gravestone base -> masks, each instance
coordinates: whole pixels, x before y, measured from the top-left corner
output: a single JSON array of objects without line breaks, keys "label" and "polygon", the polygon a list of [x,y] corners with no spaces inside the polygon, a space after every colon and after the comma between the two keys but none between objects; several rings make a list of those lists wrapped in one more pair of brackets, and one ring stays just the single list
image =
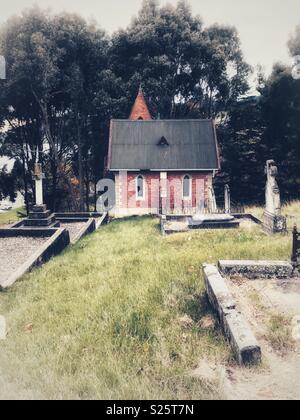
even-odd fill
[{"label": "gravestone base", "polygon": [[263,221],[263,227],[264,231],[270,234],[283,233],[287,233],[287,221],[286,217],[282,216],[277,216],[266,211],[264,212]]},{"label": "gravestone base", "polygon": [[38,205],[34,206],[33,206],[32,210],[29,214],[28,218],[24,220],[24,227],[39,228],[48,228],[53,226],[57,226],[55,215],[50,212],[52,211],[47,210],[47,209],[46,205]]}]

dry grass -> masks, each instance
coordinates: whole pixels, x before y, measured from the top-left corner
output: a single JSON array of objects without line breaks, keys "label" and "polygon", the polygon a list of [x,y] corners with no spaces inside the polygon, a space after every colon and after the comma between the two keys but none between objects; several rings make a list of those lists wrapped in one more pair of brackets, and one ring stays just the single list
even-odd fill
[{"label": "dry grass", "polygon": [[[26,389],[31,389],[34,395],[49,399],[205,399],[221,397],[217,385],[195,377],[191,373],[203,359],[224,363],[232,357],[219,329],[202,329],[200,319],[211,314],[205,298],[201,264],[222,259],[288,259],[291,252],[291,238],[287,236],[268,237],[255,226],[253,230],[219,231],[195,231],[168,237],[161,237],[158,219],[142,218],[114,222],[70,248],[64,253],[30,275],[6,293],[0,295],[0,313],[6,316],[10,332],[7,341],[1,343],[0,360],[0,371],[5,370],[11,381]],[[187,316],[193,321],[187,329],[180,320]]]},{"label": "dry grass", "polygon": [[295,343],[292,338],[291,329],[291,319],[280,314],[272,314],[269,319],[267,326],[268,331],[266,337],[267,340],[275,351],[282,355],[294,349]]},{"label": "dry grass", "polygon": [[25,210],[22,208],[18,208],[20,209],[17,209],[2,213],[0,213],[0,228],[1,226],[1,225],[5,225],[13,223],[18,221],[20,217],[19,214],[19,212],[23,212]]},{"label": "dry grass", "polygon": [[[296,223],[300,231],[300,201],[292,201],[294,202],[287,203],[283,205],[282,210],[282,215],[287,217],[288,227],[291,230]],[[259,207],[251,206],[253,207],[248,207],[246,210],[247,213],[251,213],[257,217],[262,220],[264,211],[264,207]]]}]

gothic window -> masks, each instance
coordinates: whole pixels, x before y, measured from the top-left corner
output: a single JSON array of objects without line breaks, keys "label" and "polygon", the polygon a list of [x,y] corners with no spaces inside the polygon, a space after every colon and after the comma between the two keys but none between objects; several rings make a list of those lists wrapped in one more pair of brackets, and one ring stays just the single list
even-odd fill
[{"label": "gothic window", "polygon": [[183,179],[183,198],[186,199],[191,199],[192,193],[192,179],[189,175],[185,175]]},{"label": "gothic window", "polygon": [[141,175],[139,175],[136,180],[136,192],[137,198],[138,200],[142,200],[144,197],[144,177]]}]

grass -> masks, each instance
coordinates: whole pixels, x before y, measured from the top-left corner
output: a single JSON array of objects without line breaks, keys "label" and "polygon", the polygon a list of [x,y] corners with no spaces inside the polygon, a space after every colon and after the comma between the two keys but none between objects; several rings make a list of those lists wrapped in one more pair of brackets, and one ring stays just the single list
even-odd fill
[{"label": "grass", "polygon": [[292,338],[291,331],[291,319],[280,314],[272,314],[270,318],[267,326],[268,330],[266,338],[271,345],[274,350],[279,353],[283,355],[294,348],[295,344]]},{"label": "grass", "polygon": [[274,351],[283,356],[295,348],[295,343],[292,337],[291,328],[292,320],[288,317],[280,313],[276,313],[265,306],[262,302],[261,296],[257,290],[253,290],[249,293],[248,297],[252,304],[255,309],[259,311],[260,322],[264,323],[266,328],[266,332],[264,335],[265,340],[267,341]]},{"label": "grass", "polygon": [[[282,207],[282,215],[287,217],[287,219],[288,229],[292,229],[295,224],[298,226],[298,230],[300,230],[300,201],[295,201],[284,204]],[[251,213],[257,217],[261,220],[263,219],[264,208],[263,207],[259,207],[251,206],[253,207],[248,207],[246,210],[247,213]]]},{"label": "grass", "polygon": [[[11,381],[16,381],[39,398],[57,399],[209,399],[221,397],[217,384],[204,381],[192,374],[202,359],[225,363],[233,358],[219,329],[201,329],[199,321],[210,313],[205,297],[201,266],[205,262],[214,262],[220,259],[288,259],[291,253],[291,236],[268,237],[256,226],[254,230],[216,231],[195,231],[163,238],[160,234],[158,220],[148,217],[115,222],[103,227],[39,269],[27,275],[9,291],[0,295],[0,314],[5,315],[9,328],[8,340],[1,343],[0,372],[4,368]],[[192,321],[188,328],[180,320],[187,315]]]},{"label": "grass", "polygon": [[24,212],[24,210],[23,208],[20,208],[16,209],[2,213],[0,213],[0,226],[3,225],[10,224],[16,222],[21,218],[19,214],[19,212]]}]

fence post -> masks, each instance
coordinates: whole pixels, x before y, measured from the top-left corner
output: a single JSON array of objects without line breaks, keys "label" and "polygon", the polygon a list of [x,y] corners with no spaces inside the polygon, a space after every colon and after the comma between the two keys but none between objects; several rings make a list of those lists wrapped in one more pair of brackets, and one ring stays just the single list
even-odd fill
[{"label": "fence post", "polygon": [[226,184],[225,187],[225,212],[226,214],[230,214],[231,212],[231,201],[230,188],[228,184]]},{"label": "fence post", "polygon": [[297,226],[295,225],[293,229],[293,237],[292,256],[292,261],[293,265],[297,266],[298,262],[299,255],[300,249],[300,245],[298,239],[300,235],[297,230]]}]

